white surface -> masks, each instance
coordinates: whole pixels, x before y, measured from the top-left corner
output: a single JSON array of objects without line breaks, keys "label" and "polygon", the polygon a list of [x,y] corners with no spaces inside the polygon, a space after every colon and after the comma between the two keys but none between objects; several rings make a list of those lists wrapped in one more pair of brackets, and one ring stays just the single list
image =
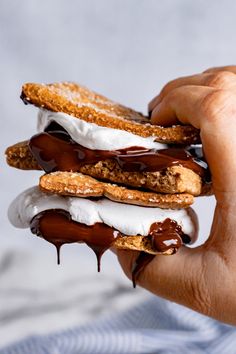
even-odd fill
[{"label": "white surface", "polygon": [[134,134],[121,130],[104,127],[99,126],[93,123],[90,123],[61,112],[58,113],[45,110],[40,110],[38,116],[38,131],[43,132],[50,122],[54,121],[63,127],[69,134],[73,140],[81,145],[90,149],[107,150],[116,150],[136,146],[142,147],[150,149],[153,148],[160,149],[164,149],[167,145],[155,142],[156,137],[152,137],[144,138]]},{"label": "white surface", "polygon": [[96,223],[103,223],[117,230],[126,235],[141,235],[146,236],[149,234],[151,225],[156,222],[162,222],[167,218],[174,220],[182,227],[183,232],[193,238],[195,238],[196,232],[196,223],[192,218],[192,213],[188,213],[188,209],[173,210],[139,206],[119,203],[111,201],[105,198],[95,201],[87,199],[74,197],[65,197],[57,195],[49,195],[42,192],[36,186],[28,189],[20,194],[11,204],[8,211],[9,219],[14,226],[20,228],[25,228],[29,227],[30,223],[34,216],[45,210],[56,209],[61,209],[67,211],[71,216],[72,220],[87,225],[93,225]]},{"label": "white surface", "polygon": [[[0,166],[1,206],[0,210],[1,240],[0,257],[1,263],[0,302],[0,346],[4,342],[7,335],[8,341],[29,333],[37,333],[40,328],[51,332],[57,325],[64,326],[92,318],[78,304],[77,299],[90,281],[89,294],[94,294],[94,302],[101,292],[108,273],[110,279],[124,284],[125,289],[129,289],[130,284],[121,271],[114,255],[106,254],[102,273],[97,277],[94,257],[89,249],[78,245],[64,248],[61,268],[54,265],[56,261],[55,250],[43,240],[32,236],[28,230],[21,230],[13,228],[7,219],[7,207],[19,192],[37,183],[40,172],[21,171],[9,168],[5,165],[4,151],[7,146],[21,140],[26,139],[35,133],[36,125],[35,108],[24,105],[19,98],[21,85],[25,82],[50,82],[66,80],[78,82],[117,101],[141,111],[146,111],[147,103],[161,88],[167,81],[179,76],[192,74],[213,66],[236,63],[236,47],[233,40],[236,30],[235,12],[236,4],[234,0],[217,1],[213,0],[201,0],[195,1],[183,0],[147,1],[125,0],[70,0],[33,1],[27,0],[1,0],[0,9],[0,60],[1,86],[0,101],[1,113]],[[209,233],[215,203],[213,198],[198,198],[194,206],[199,216],[200,224],[200,234],[199,243],[203,243]],[[62,306],[48,307],[41,315],[36,310],[42,296],[49,305],[49,294],[59,302],[61,296],[68,296],[68,282],[75,290],[74,301],[67,300],[71,310],[66,308],[60,313]],[[55,276],[62,292],[55,295]],[[26,312],[29,297],[34,305],[30,311]],[[37,292],[28,293],[28,287],[32,288],[37,287]],[[126,306],[126,301],[123,297],[121,306]],[[83,278],[79,282],[78,277],[86,274]],[[16,305],[16,296],[21,302]],[[137,294],[139,288],[131,294]],[[96,277],[93,283],[92,274]]]}]

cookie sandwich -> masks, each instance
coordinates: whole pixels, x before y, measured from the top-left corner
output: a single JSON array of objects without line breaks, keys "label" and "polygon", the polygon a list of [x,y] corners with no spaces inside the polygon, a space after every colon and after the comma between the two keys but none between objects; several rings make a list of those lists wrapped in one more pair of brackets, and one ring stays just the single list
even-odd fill
[{"label": "cookie sandwich", "polygon": [[166,128],[151,125],[147,117],[133,110],[116,103],[77,84],[66,82],[46,85],[29,83],[23,86],[21,97],[26,104],[34,104],[38,109],[38,132],[28,140],[9,147],[6,151],[8,165],[24,170],[34,169],[45,171],[39,181],[39,185],[24,192],[13,202],[9,209],[9,218],[15,227],[30,227],[32,232],[57,246],[58,252],[63,243],[84,242],[93,249],[97,256],[99,269],[101,256],[105,250],[111,247],[141,251],[144,261],[140,262],[138,268],[157,254],[174,254],[181,245],[193,242],[197,235],[197,218],[190,206],[196,196],[209,194],[211,187],[207,165],[204,159],[200,144],[199,131],[190,126],[175,126]]}]

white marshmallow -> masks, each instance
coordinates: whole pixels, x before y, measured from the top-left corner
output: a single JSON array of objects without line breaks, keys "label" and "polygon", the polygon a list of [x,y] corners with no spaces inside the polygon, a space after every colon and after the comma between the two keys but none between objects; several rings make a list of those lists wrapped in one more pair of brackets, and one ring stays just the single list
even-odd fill
[{"label": "white marshmallow", "polygon": [[167,218],[173,219],[181,226],[184,233],[195,239],[197,231],[197,225],[196,218],[192,209],[185,209],[175,210],[136,206],[114,202],[104,198],[96,201],[92,200],[74,197],[65,197],[57,195],[49,195],[40,191],[37,187],[32,187],[19,195],[11,204],[8,211],[8,216],[11,223],[16,227],[21,228],[25,228],[29,227],[30,222],[34,216],[45,210],[54,209],[62,209],[69,212],[74,221],[88,225],[92,225],[98,222],[101,222],[112,227],[126,235],[141,235],[145,236],[149,234],[150,226],[155,222],[162,222]]},{"label": "white marshmallow", "polygon": [[75,142],[87,148],[94,150],[117,150],[134,146],[143,147],[149,149],[153,148],[160,149],[165,149],[168,145],[160,143],[154,141],[157,137],[149,137],[145,138],[126,131],[111,128],[103,127],[93,123],[89,123],[85,121],[64,113],[48,111],[40,108],[38,116],[38,132],[43,132],[50,122],[54,121],[63,127]]}]

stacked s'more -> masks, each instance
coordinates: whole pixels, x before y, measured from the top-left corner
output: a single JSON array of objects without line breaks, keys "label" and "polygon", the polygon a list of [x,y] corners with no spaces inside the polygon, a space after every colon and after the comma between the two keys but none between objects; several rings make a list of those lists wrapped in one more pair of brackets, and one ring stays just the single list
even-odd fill
[{"label": "stacked s'more", "polygon": [[9,219],[14,226],[21,228],[30,228],[32,232],[55,245],[59,252],[61,245],[66,243],[83,242],[93,249],[100,264],[101,255],[111,247],[122,249],[141,251],[143,263],[149,261],[157,254],[172,255],[184,244],[192,243],[196,239],[198,226],[196,215],[190,207],[196,196],[209,194],[211,185],[208,180],[208,169],[199,144],[199,132],[191,126],[174,126],[166,128],[149,124],[149,119],[140,113],[116,103],[77,84],[68,82],[49,84],[28,83],[23,86],[21,97],[25,104],[32,104],[38,108],[38,132],[29,139],[11,146],[6,151],[7,162],[10,166],[24,170],[39,170],[43,172],[39,180],[39,185],[26,190],[15,199],[9,209]]}]

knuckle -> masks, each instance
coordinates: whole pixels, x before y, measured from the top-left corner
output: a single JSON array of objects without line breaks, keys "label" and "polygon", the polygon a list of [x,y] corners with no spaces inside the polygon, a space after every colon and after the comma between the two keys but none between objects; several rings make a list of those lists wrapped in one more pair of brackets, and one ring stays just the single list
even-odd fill
[{"label": "knuckle", "polygon": [[181,83],[182,85],[184,79],[186,78],[183,77],[181,78],[174,79],[165,84],[162,89],[160,93],[160,95],[162,98],[168,94],[169,94],[173,91],[179,87],[179,84],[181,87]]},{"label": "knuckle", "polygon": [[166,94],[164,98],[164,100],[168,103],[172,101],[173,100],[178,99],[179,96],[182,90],[182,87],[179,87],[175,88],[171,89],[173,90],[169,90],[169,92],[166,92]]},{"label": "knuckle", "polygon": [[215,70],[215,68],[213,67],[209,67],[211,68],[207,68],[207,69],[202,72],[204,73],[208,73],[216,71]]},{"label": "knuckle", "polygon": [[204,118],[209,121],[214,122],[224,118],[228,115],[231,114],[236,111],[236,99],[235,95],[231,91],[222,89],[218,89],[211,92],[206,95],[200,102],[200,106],[199,108],[202,115],[204,115]]},{"label": "knuckle", "polygon": [[168,94],[169,92],[170,91],[171,91],[173,85],[173,81],[171,81],[166,84],[165,85],[162,89],[160,93],[160,95],[162,98]]},{"label": "knuckle", "polygon": [[211,73],[206,80],[206,85],[217,88],[221,89],[226,88],[230,86],[231,86],[233,85],[231,84],[236,82],[236,78],[234,73],[227,71],[218,71],[220,72]]}]

